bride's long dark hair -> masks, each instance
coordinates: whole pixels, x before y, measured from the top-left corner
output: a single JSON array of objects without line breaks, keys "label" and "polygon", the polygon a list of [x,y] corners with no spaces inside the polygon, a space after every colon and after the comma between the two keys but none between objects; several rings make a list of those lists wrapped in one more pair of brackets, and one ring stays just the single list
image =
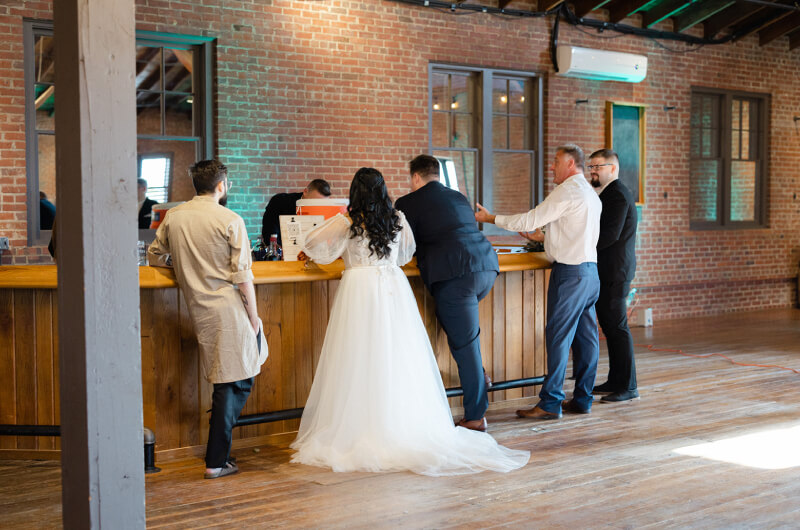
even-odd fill
[{"label": "bride's long dark hair", "polygon": [[348,212],[352,221],[350,229],[351,237],[366,235],[369,240],[370,255],[376,254],[379,259],[389,256],[390,252],[390,245],[401,228],[399,215],[392,205],[382,174],[375,168],[360,168],[355,174],[350,187]]}]

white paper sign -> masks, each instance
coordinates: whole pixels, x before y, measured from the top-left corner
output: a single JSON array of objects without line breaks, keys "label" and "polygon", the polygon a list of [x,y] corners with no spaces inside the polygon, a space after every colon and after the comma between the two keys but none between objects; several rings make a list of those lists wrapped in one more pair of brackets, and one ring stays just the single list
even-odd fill
[{"label": "white paper sign", "polygon": [[305,239],[304,235],[310,232],[314,228],[324,222],[324,215],[280,215],[279,218],[281,234],[283,257],[284,261],[297,261],[297,256],[303,247]]}]

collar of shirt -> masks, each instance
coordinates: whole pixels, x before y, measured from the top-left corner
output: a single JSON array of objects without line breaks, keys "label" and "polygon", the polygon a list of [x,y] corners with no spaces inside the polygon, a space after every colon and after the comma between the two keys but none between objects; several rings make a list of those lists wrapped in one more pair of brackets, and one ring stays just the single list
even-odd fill
[{"label": "collar of shirt", "polygon": [[604,185],[598,188],[594,188],[598,195],[600,195],[606,188],[610,184],[618,179],[618,177],[615,177]]}]

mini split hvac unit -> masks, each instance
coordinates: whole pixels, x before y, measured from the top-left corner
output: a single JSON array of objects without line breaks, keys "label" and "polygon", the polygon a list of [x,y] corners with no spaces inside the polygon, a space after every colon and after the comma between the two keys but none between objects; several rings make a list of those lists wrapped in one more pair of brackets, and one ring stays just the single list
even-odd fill
[{"label": "mini split hvac unit", "polygon": [[599,50],[563,45],[558,45],[557,50],[558,75],[578,78],[598,80],[608,80],[630,82],[640,82],[645,79],[647,71],[647,56],[618,52]]}]

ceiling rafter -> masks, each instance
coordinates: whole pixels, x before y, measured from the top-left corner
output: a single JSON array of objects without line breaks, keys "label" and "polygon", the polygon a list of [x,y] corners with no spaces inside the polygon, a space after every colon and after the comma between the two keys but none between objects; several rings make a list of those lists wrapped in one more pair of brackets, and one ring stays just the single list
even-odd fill
[{"label": "ceiling rafter", "polygon": [[798,29],[789,34],[789,50],[793,50],[800,47],[800,29]]},{"label": "ceiling rafter", "polygon": [[732,26],[731,27],[731,32],[736,35],[736,40],[742,39],[790,15],[791,11],[778,8],[768,8],[759,12]]},{"label": "ceiling rafter", "polygon": [[615,0],[604,6],[609,11],[609,21],[615,23],[619,22],[624,19],[632,15],[644,7],[649,2],[641,0]]},{"label": "ceiling rafter", "polygon": [[800,26],[800,13],[795,12],[767,26],[758,32],[759,36],[759,45],[764,46],[777,39],[792,32]]},{"label": "ceiling rafter", "polygon": [[749,16],[766,8],[765,6],[749,2],[745,0],[736,0],[735,4],[705,20],[704,23],[704,36],[707,38],[713,38],[724,29],[740,22]]},{"label": "ceiling rafter", "polygon": [[573,11],[578,18],[582,17],[594,10],[598,9],[604,6],[610,2],[610,0],[575,0],[570,2],[573,7]]},{"label": "ceiling rafter", "polygon": [[665,0],[643,14],[643,26],[649,28],[666,19],[674,16],[692,4],[693,0]]},{"label": "ceiling rafter", "polygon": [[673,31],[682,32],[702,22],[720,12],[735,4],[735,0],[706,0],[708,1],[698,2],[685,9],[673,18]]}]

